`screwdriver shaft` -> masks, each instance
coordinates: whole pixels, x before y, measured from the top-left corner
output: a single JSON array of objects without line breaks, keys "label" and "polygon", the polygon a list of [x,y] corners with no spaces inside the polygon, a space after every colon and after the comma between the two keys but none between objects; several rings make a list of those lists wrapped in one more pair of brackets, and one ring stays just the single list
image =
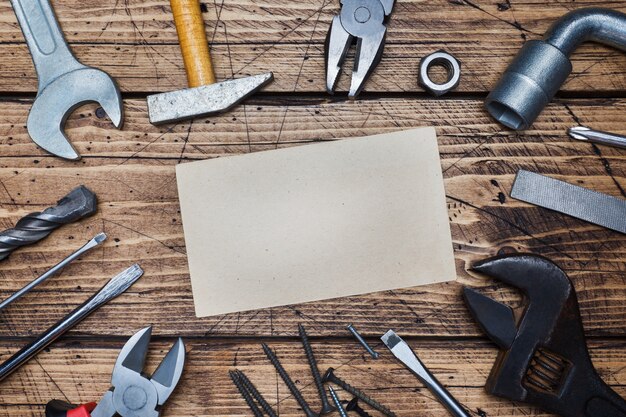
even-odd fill
[{"label": "screwdriver shaft", "polygon": [[113,278],[93,296],[46,331],[35,340],[21,349],[10,358],[0,365],[0,382],[22,365],[60,337],[104,304],[120,295],[128,289],[136,280],[140,278],[144,271],[136,263]]},{"label": "screwdriver shaft", "polygon": [[621,148],[626,148],[626,136],[591,129],[584,126],[575,126],[568,130],[569,135],[574,139],[584,141]]},{"label": "screwdriver shaft", "polygon": [[104,241],[107,237],[105,233],[100,233],[93,238],[79,249],[67,257],[37,278],[10,296],[0,303],[0,310],[6,308],[7,306],[21,297],[38,285],[59,272],[67,265],[80,256],[90,250],[94,248]]}]

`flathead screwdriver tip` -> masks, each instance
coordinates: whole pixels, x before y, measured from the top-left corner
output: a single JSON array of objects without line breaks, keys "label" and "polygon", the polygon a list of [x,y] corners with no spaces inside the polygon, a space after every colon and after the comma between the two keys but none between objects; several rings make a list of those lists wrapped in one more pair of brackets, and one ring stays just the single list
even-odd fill
[{"label": "flathead screwdriver tip", "polygon": [[107,237],[106,233],[103,232],[98,234],[92,239],[98,244],[99,244],[103,242],[107,239]]}]

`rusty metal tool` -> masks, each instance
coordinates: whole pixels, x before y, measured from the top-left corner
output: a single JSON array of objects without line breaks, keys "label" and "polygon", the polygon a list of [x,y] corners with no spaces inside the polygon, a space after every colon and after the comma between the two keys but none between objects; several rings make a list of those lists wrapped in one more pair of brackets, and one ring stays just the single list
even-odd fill
[{"label": "rusty metal tool", "polygon": [[626,417],[626,402],[601,379],[591,361],[587,348],[575,290],[568,276],[557,265],[545,258],[532,255],[509,255],[492,258],[475,264],[472,269],[515,287],[523,292],[526,302],[522,317],[516,321],[512,308],[469,288],[464,288],[464,297],[470,312],[487,335],[500,349],[498,356],[487,380],[486,389],[489,393],[515,401],[524,402],[564,417]]},{"label": "rusty metal tool", "polygon": [[0,382],[4,379],[19,367],[44,349],[88,316],[106,303],[120,295],[142,276],[143,272],[139,265],[135,264],[115,276],[96,293],[81,305],[51,327],[35,340],[24,347],[0,365]]},{"label": "rusty metal tool", "polygon": [[147,374],[143,371],[151,337],[152,327],[146,327],[133,335],[124,346],[119,354],[113,369],[111,380],[111,388],[107,390],[98,403],[90,403],[77,407],[58,400],[51,400],[46,407],[46,417],[158,417],[163,407],[175,389],[181,377],[185,361],[185,347],[181,338],[173,345],[152,375]]},{"label": "rusty metal tool", "polygon": [[394,356],[410,370],[433,394],[448,410],[450,414],[456,417],[469,417],[468,413],[448,391],[441,384],[424,365],[405,341],[396,334],[392,329],[380,338]]},{"label": "rusty metal tool", "polygon": [[217,83],[213,69],[199,0],[169,0],[172,10],[185,66],[189,88],[165,93],[148,96],[147,101],[150,122],[155,125],[221,113],[229,110],[273,80],[273,72]]},{"label": "rusty metal tool", "polygon": [[0,303],[0,311],[27,293],[35,287],[61,271],[67,265],[88,251],[96,247],[106,240],[107,236],[105,233],[100,233],[84,245],[40,276],[25,286],[8,297]]},{"label": "rusty metal tool", "polygon": [[29,48],[38,78],[38,92],[27,120],[28,133],[35,143],[51,154],[67,159],[74,160],[80,157],[64,133],[64,126],[68,117],[75,109],[88,102],[96,102],[100,104],[117,128],[121,128],[123,121],[123,104],[118,86],[110,75],[101,70],[83,65],[75,58],[66,42],[49,0],[10,0]]},{"label": "rusty metal tool", "polygon": [[94,193],[84,186],[79,186],[57,202],[56,206],[48,208],[41,212],[30,213],[18,221],[14,228],[8,229],[0,232],[0,261],[6,259],[15,250],[23,246],[33,244],[47,237],[51,232],[65,224],[71,223],[92,215],[96,212],[97,206],[97,199]]},{"label": "rusty metal tool", "polygon": [[356,42],[356,50],[349,97],[354,99],[361,92],[367,80],[378,64],[382,57],[387,29],[385,23],[393,8],[395,0],[341,0],[341,9],[340,14],[334,17],[327,36],[325,50],[326,72],[326,87],[328,92],[332,94],[337,84],[341,70],[351,45]]}]

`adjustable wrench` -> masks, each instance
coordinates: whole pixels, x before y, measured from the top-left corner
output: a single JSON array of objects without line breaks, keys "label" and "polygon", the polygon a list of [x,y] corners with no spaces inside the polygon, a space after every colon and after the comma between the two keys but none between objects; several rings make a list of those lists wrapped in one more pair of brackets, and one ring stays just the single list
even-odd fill
[{"label": "adjustable wrench", "polygon": [[515,287],[523,292],[527,301],[523,316],[517,321],[511,308],[469,288],[464,288],[464,298],[471,313],[488,336],[501,349],[487,381],[486,389],[489,393],[516,401],[525,402],[564,417],[626,417],[626,402],[602,380],[592,364],[586,344],[576,294],[572,283],[564,271],[546,258],[530,255],[509,255],[492,258],[475,264],[472,269]]},{"label": "adjustable wrench", "polygon": [[49,0],[10,0],[29,48],[38,76],[38,93],[27,120],[27,128],[30,136],[35,143],[47,151],[57,156],[68,159],[79,159],[78,154],[68,140],[63,131],[65,122],[73,110],[88,102],[98,102],[109,116],[116,127],[120,128],[122,124],[123,110],[121,95],[118,87],[114,80],[105,72],[82,64],[75,58],[66,42]]}]

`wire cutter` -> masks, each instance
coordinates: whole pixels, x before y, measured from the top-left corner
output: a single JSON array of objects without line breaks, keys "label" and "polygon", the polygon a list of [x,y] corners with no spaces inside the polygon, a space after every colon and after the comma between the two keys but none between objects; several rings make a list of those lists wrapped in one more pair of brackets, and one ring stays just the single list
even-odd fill
[{"label": "wire cutter", "polygon": [[385,23],[386,18],[391,14],[395,0],[341,0],[342,7],[339,15],[334,17],[327,36],[325,52],[327,84],[327,91],[332,94],[336,86],[340,72],[350,46],[356,41],[356,51],[351,85],[349,93],[349,98],[355,98],[362,90],[366,81],[382,58],[385,38],[387,30]]},{"label": "wire cutter", "polygon": [[152,376],[147,376],[143,373],[143,369],[151,336],[152,327],[146,327],[132,336],[124,346],[118,357],[112,373],[112,386],[103,396],[99,403],[89,403],[77,407],[58,400],[51,400],[46,407],[46,417],[159,417],[161,409],[172,393],[179,381],[184,366],[185,356],[185,348],[181,338],[174,344]]}]

